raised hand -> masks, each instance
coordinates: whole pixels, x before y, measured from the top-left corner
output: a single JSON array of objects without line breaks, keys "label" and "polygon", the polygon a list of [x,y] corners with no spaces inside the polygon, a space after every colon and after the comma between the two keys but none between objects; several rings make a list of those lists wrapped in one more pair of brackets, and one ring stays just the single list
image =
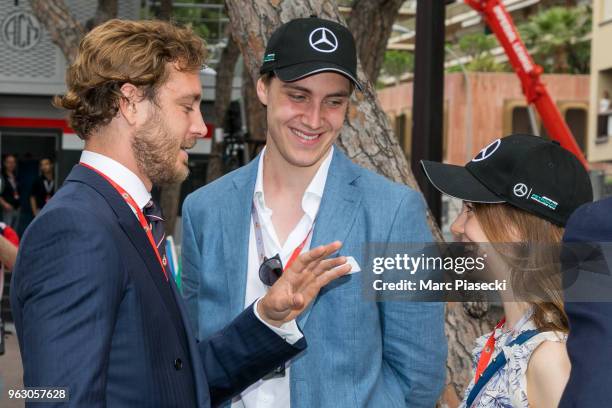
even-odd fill
[{"label": "raised hand", "polygon": [[351,268],[345,257],[327,258],[342,247],[341,242],[336,241],[329,244],[315,248],[301,254],[289,268],[285,270],[278,280],[258,304],[258,315],[268,323],[278,327],[284,323],[295,319],[319,293],[320,289],[335,279],[348,273]]}]

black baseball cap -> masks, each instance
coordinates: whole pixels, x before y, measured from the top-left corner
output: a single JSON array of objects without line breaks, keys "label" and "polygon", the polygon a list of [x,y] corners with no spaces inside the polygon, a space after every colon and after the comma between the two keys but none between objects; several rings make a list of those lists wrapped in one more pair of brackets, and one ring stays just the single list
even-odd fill
[{"label": "black baseball cap", "polygon": [[479,203],[507,203],[543,218],[557,225],[564,226],[572,212],[585,203],[592,201],[593,197],[590,179],[587,171],[576,157],[557,143],[537,136],[518,134],[514,134],[494,141],[484,148],[464,167],[425,160],[421,162],[425,174],[434,187],[443,193],[462,200]]},{"label": "black baseball cap", "polygon": [[281,80],[285,82],[291,82],[321,72],[336,72],[343,75],[353,82],[358,89],[362,90],[362,86],[357,79],[357,60],[355,42],[352,34],[346,27],[336,22],[319,18],[314,17],[294,19],[280,26],[272,35],[269,40],[264,54],[263,63],[260,70],[261,75],[272,72]]}]

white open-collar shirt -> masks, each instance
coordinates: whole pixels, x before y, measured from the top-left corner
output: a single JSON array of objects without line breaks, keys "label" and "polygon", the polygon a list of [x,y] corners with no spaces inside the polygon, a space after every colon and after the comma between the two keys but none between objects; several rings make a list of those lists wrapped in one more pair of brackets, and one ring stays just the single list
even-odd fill
[{"label": "white open-collar shirt", "polygon": [[[284,244],[280,243],[272,222],[272,210],[266,206],[263,182],[263,172],[265,148],[262,152],[258,165],[253,201],[261,226],[261,232],[265,255],[269,258],[279,253],[283,265],[286,265],[292,253],[302,242],[313,227],[319,209],[333,154],[333,145],[303,195],[301,204],[304,215],[288,236]],[[234,401],[232,408],[285,408],[290,407],[290,374],[289,363],[286,363],[285,377],[279,377],[266,380],[260,380],[244,391],[238,399]],[[268,289],[261,281],[259,277],[259,268],[260,264],[253,221],[251,216],[248,253],[248,266],[245,299],[245,305],[250,305],[253,301],[265,295]],[[309,250],[312,237],[311,233],[304,247],[302,252]]]}]

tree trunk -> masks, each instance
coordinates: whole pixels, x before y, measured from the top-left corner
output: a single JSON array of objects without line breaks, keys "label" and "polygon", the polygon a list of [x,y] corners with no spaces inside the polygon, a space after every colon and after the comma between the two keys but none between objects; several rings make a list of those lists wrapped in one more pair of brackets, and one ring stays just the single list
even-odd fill
[{"label": "tree trunk", "polygon": [[249,135],[251,139],[265,141],[266,137],[267,128],[266,124],[267,120],[266,115],[266,111],[257,96],[256,89],[256,85],[245,64],[243,72],[243,85],[242,92],[246,115],[246,123]]},{"label": "tree trunk", "polygon": [[[231,99],[232,86],[236,64],[240,55],[240,51],[230,32],[228,35],[228,42],[220,57],[215,82],[215,95],[214,108],[216,127],[223,128],[226,115]],[[213,138],[210,159],[207,168],[206,179],[206,183],[210,183],[224,174],[222,159],[222,143],[217,143]]]},{"label": "tree trunk", "polygon": [[472,351],[476,338],[491,330],[503,315],[503,309],[496,307],[489,311],[487,303],[476,303],[472,304],[453,302],[447,304],[445,322],[445,331],[449,346],[447,364],[447,384],[442,395],[438,406],[444,408],[456,408],[462,400],[465,389],[471,380],[472,372]]},{"label": "tree trunk", "polygon": [[[418,190],[416,182],[401,148],[392,133],[387,117],[377,101],[373,85],[367,81],[361,65],[358,66],[358,77],[365,85],[364,93],[354,92],[344,127],[336,144],[357,164],[375,171],[394,181],[406,184],[412,188]],[[234,37],[240,47],[247,69],[254,81],[259,77],[258,73],[267,39],[279,25],[292,19],[315,14],[320,17],[344,23],[334,2],[315,0],[300,2],[281,2],[277,0],[254,0],[248,3],[238,0],[225,0]],[[471,351],[475,338],[490,329],[493,317],[489,315],[487,319],[471,318],[460,304],[449,304],[447,308],[446,321],[446,329],[449,342],[449,358],[447,362],[447,386],[439,404],[444,407],[456,407],[468,383],[471,370]],[[436,240],[444,241],[439,229],[428,212],[428,224]],[[369,45],[369,50],[386,48],[384,44]],[[375,25],[370,23],[367,16],[359,14],[369,22],[360,24],[371,28]],[[372,33],[368,30],[359,32],[366,37]],[[357,19],[351,23],[358,25]],[[368,63],[367,67],[377,65]]]},{"label": "tree trunk", "polygon": [[554,60],[553,67],[554,73],[572,73],[568,61],[568,54],[564,48],[560,46],[555,50],[554,55]]},{"label": "tree trunk", "polygon": [[173,235],[178,215],[178,211],[181,187],[182,183],[174,183],[160,186],[160,205],[164,219],[164,229],[167,237]]},{"label": "tree trunk", "polygon": [[[180,197],[181,183],[174,183],[160,186],[160,205],[164,219],[164,229],[167,236],[171,236],[174,234],[175,226],[178,215],[178,205]],[[169,21],[172,15],[172,0],[162,0],[159,12],[157,15],[157,19]]]},{"label": "tree trunk", "polygon": [[173,2],[172,0],[161,0],[160,3],[160,7],[156,16],[157,19],[169,21],[170,20],[172,16],[172,12]]},{"label": "tree trunk", "polygon": [[108,20],[116,17],[118,12],[118,5],[117,0],[98,0],[98,5],[95,16],[91,19],[86,22],[86,28],[90,31],[94,27]]},{"label": "tree trunk", "polygon": [[351,13],[349,19],[349,27],[354,36],[356,41],[357,53],[360,59],[363,71],[370,82],[375,84],[384,60],[386,46],[392,31],[392,27],[396,19],[404,0],[354,0]]},{"label": "tree trunk", "polygon": [[73,61],[77,54],[79,43],[85,32],[84,28],[74,16],[70,12],[63,0],[31,0],[31,6],[33,13],[51,35],[52,40],[61,50],[67,61]]}]

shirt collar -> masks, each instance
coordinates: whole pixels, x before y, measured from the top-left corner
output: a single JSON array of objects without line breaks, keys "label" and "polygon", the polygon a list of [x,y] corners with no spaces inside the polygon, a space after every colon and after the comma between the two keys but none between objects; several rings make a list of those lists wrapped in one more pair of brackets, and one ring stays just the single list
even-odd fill
[{"label": "shirt collar", "polygon": [[[306,189],[302,198],[302,210],[309,216],[311,220],[314,220],[318,211],[323,194],[330,166],[333,157],[334,147],[333,145],[315,175]],[[258,205],[258,209],[271,214],[271,210],[265,204],[263,185],[263,168],[264,158],[266,151],[265,146],[261,154],[258,165],[257,177],[255,183],[254,198]]]},{"label": "shirt collar", "polygon": [[140,178],[122,164],[104,155],[90,151],[84,150],[81,155],[80,162],[89,165],[102,173],[112,180],[125,190],[134,200],[141,210],[151,199],[151,195]]}]

